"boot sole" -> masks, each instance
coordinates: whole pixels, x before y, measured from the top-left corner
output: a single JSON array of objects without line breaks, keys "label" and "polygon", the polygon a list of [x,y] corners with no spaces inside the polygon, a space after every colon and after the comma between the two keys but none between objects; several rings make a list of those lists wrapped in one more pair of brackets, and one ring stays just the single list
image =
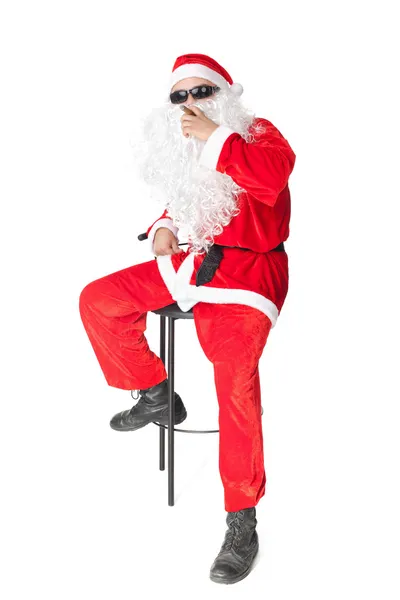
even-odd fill
[{"label": "boot sole", "polygon": [[249,575],[254,565],[254,561],[258,553],[259,549],[259,545],[258,544],[254,554],[251,562],[249,566],[244,573],[241,574],[235,578],[226,578],[215,576],[214,575],[210,573],[210,578],[213,582],[225,584],[232,584],[240,581]]},{"label": "boot sole", "polygon": [[[121,428],[113,426],[110,422],[110,427],[114,430],[123,432],[130,431],[134,431],[144,427],[153,422],[156,422],[164,425],[168,425],[168,415],[160,419],[155,418],[152,420],[138,425]],[[185,409],[184,413],[181,413],[175,417],[175,425],[182,423],[187,417],[187,412]]]}]

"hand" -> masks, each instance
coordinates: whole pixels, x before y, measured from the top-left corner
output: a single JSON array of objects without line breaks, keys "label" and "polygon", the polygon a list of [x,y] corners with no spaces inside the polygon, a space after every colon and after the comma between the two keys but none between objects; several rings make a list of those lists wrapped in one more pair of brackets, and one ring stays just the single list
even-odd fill
[{"label": "hand", "polygon": [[181,118],[183,136],[187,137],[193,135],[201,140],[206,141],[219,125],[208,118],[198,106],[191,105],[190,108],[196,115],[183,114]]},{"label": "hand", "polygon": [[178,241],[176,237],[170,229],[164,227],[160,227],[156,232],[154,239],[154,252],[156,256],[162,255],[175,254],[183,252],[183,251],[178,245]]}]

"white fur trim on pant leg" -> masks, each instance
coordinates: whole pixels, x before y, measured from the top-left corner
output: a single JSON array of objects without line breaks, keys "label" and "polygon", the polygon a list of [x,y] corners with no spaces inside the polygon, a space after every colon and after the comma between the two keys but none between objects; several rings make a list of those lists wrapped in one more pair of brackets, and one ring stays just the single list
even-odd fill
[{"label": "white fur trim on pant leg", "polygon": [[155,222],[153,226],[150,230],[148,236],[148,241],[151,251],[154,255],[154,238],[157,230],[162,227],[166,227],[167,228],[174,233],[175,237],[178,237],[178,233],[179,229],[173,224],[173,220],[169,218],[161,218]]},{"label": "white fur trim on pant leg", "polygon": [[220,124],[209,137],[204,146],[199,159],[199,163],[211,169],[216,169],[220,154],[224,144],[228,137],[233,133],[238,133],[231,128]]}]

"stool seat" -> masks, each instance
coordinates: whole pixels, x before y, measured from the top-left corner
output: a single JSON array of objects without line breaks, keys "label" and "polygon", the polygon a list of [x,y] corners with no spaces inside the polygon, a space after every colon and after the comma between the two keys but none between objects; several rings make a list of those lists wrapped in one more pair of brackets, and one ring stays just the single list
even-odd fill
[{"label": "stool seat", "polygon": [[189,311],[185,312],[180,309],[177,303],[172,304],[167,306],[159,309],[153,310],[150,312],[166,317],[170,317],[176,319],[194,319],[193,311],[192,307]]}]

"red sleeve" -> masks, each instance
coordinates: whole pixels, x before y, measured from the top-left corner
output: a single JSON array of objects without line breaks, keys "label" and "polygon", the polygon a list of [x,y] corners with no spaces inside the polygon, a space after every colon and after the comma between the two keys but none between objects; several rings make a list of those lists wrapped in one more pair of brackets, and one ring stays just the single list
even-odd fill
[{"label": "red sleeve", "polygon": [[155,224],[156,223],[161,219],[166,218],[170,218],[168,217],[167,216],[167,209],[165,209],[162,215],[148,227],[147,231],[146,232],[148,237],[150,231]]},{"label": "red sleeve", "polygon": [[158,228],[164,227],[168,228],[174,234],[177,239],[178,237],[179,228],[174,225],[172,220],[167,214],[167,209],[165,209],[162,215],[148,228],[146,232],[150,249],[154,254],[154,238]]},{"label": "red sleeve", "polygon": [[280,192],[285,188],[294,166],[296,157],[288,142],[273,124],[265,119],[257,119],[259,127],[264,126],[264,131],[256,134],[254,141],[248,142],[238,133],[226,126],[219,126],[211,135],[204,146],[200,159],[200,163],[228,175],[241,187],[258,200],[270,206],[274,205]]}]

